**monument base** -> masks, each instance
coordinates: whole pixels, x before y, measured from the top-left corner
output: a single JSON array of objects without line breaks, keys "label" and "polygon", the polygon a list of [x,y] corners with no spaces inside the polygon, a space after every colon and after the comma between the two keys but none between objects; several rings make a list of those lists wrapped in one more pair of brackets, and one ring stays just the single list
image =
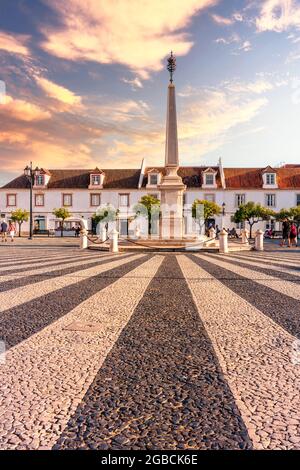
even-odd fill
[{"label": "monument base", "polygon": [[183,211],[183,194],[186,188],[182,181],[181,177],[177,173],[178,167],[166,167],[166,173],[159,188],[161,192],[161,210],[160,237],[162,240],[167,239],[182,239],[184,234]]}]

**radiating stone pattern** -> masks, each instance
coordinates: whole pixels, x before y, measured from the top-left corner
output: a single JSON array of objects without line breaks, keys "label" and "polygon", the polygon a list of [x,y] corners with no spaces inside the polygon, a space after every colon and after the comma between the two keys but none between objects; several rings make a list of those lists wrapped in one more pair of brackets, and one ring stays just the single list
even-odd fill
[{"label": "radiating stone pattern", "polygon": [[[82,252],[73,247],[10,247],[1,248],[0,297],[0,338],[7,342],[6,364],[0,364],[0,449],[300,449],[300,384],[299,380],[300,362],[297,339],[300,332],[299,297],[299,253],[273,251],[222,255],[200,254],[135,254],[117,255]],[[75,322],[97,324],[90,331],[67,329]]]}]

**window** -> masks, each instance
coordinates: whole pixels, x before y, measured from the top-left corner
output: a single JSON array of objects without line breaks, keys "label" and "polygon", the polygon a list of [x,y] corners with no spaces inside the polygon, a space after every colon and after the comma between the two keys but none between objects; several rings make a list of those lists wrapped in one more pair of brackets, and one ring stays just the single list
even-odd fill
[{"label": "window", "polygon": [[100,175],[91,175],[91,184],[95,186],[100,185],[101,181],[100,180]]},{"label": "window", "polygon": [[35,184],[39,186],[43,186],[44,184],[44,175],[36,175]]},{"label": "window", "polygon": [[300,194],[297,194],[296,197],[296,205],[299,206],[300,204]]},{"label": "window", "polygon": [[214,185],[215,183],[215,181],[214,174],[206,174],[205,177],[205,184],[208,185]]},{"label": "window", "polygon": [[100,194],[90,194],[90,205],[93,206],[97,206],[97,208],[100,204],[100,198],[101,200]]},{"label": "window", "polygon": [[15,194],[7,194],[7,206],[12,206],[12,207],[17,205],[16,199],[17,201],[17,195]]},{"label": "window", "polygon": [[277,176],[273,173],[267,173],[266,176],[266,184],[269,185],[274,185],[276,184],[276,180],[275,176]]},{"label": "window", "polygon": [[157,185],[158,179],[158,175],[156,174],[150,174],[150,185]]},{"label": "window", "polygon": [[72,194],[63,194],[63,206],[70,206],[68,207],[72,206]]},{"label": "window", "polygon": [[204,200],[211,202],[215,202],[215,195],[213,194],[205,194],[204,196]]},{"label": "window", "polygon": [[44,206],[44,194],[36,194],[35,197],[35,206]]},{"label": "window", "polygon": [[245,204],[246,198],[245,194],[236,194],[235,197],[235,207],[239,207],[240,205]]},{"label": "window", "polygon": [[266,206],[269,207],[275,207],[276,205],[276,195],[274,194],[266,194]]},{"label": "window", "polygon": [[119,206],[122,207],[129,207],[129,194],[119,194]]}]

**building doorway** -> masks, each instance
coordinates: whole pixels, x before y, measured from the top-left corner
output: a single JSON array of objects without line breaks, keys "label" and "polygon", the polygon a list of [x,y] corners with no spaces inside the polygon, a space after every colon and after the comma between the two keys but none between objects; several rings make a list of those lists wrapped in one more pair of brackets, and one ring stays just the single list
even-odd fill
[{"label": "building doorway", "polygon": [[120,236],[128,236],[128,219],[120,219]]},{"label": "building doorway", "polygon": [[34,219],[34,230],[38,232],[39,231],[47,230],[46,229],[46,220],[45,216],[35,216]]}]

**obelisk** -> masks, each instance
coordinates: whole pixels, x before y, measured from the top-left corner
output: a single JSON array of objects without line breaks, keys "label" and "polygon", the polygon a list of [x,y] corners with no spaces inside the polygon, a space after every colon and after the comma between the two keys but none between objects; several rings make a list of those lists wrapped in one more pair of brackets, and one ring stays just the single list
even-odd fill
[{"label": "obelisk", "polygon": [[173,81],[173,77],[176,67],[176,59],[171,51],[167,68],[170,74],[170,81],[168,87],[167,116],[166,129],[165,158],[165,173],[159,188],[161,192],[161,227],[160,234],[162,239],[181,239],[183,236],[183,194],[186,188],[177,172],[179,167],[177,124],[175,87]]}]

